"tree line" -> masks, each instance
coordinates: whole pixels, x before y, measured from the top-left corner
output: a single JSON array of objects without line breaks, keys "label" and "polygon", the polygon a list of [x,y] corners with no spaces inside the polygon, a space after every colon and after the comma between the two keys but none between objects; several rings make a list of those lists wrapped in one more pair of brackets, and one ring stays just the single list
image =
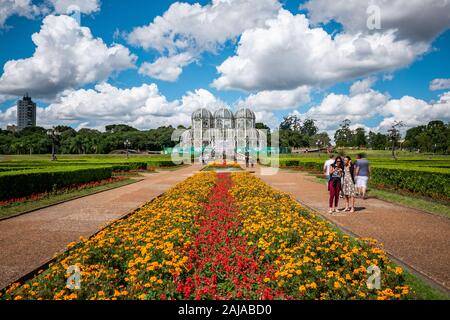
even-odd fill
[{"label": "tree line", "polygon": [[53,136],[49,135],[47,130],[41,127],[30,127],[14,133],[0,129],[0,154],[46,154],[51,153],[53,142],[55,145],[56,153],[63,154],[107,154],[115,150],[122,150],[127,147],[123,144],[127,139],[130,143],[129,148],[138,151],[160,151],[167,147],[173,147],[176,143],[171,138],[175,129],[171,126],[165,126],[154,129],[141,131],[128,125],[118,124],[120,125],[107,125],[104,133],[94,129],[83,128],[77,131],[71,127],[65,126],[57,126],[52,129],[58,134]]},{"label": "tree line", "polygon": [[[47,130],[41,127],[30,127],[16,133],[0,129],[0,154],[46,154],[51,153],[53,142],[57,153],[64,154],[106,154],[116,150],[122,150],[126,148],[124,144],[127,139],[130,143],[129,148],[138,151],[160,151],[166,148],[174,147],[177,143],[171,139],[175,128],[170,125],[148,130],[140,130],[124,124],[106,125],[104,133],[94,129],[83,128],[77,131],[69,126],[57,126],[52,129],[59,134],[52,137]],[[340,125],[339,129],[335,131],[334,140],[336,147],[341,147],[381,150],[401,148],[409,151],[432,152],[446,154],[450,153],[450,124],[438,120],[429,122],[428,124],[410,128],[402,140],[400,132],[401,123],[396,123],[386,133],[367,131],[363,128],[351,129],[351,121],[346,119]],[[331,140],[327,132],[320,132],[315,120],[309,119],[302,120],[296,115],[284,117],[279,127],[280,148],[287,150],[294,148],[306,148],[310,149],[325,148],[331,146]],[[256,129],[265,129],[269,131],[268,143],[270,144],[270,130],[268,126],[262,123],[256,123]],[[177,129],[186,129],[181,125]]]},{"label": "tree line", "polygon": [[377,133],[370,131],[368,134],[364,128],[357,128],[354,130],[350,130],[351,121],[347,119],[341,123],[340,127],[335,133],[334,138],[336,147],[368,148],[376,150],[381,150],[390,149],[394,150],[399,148],[410,151],[427,152],[446,154],[450,153],[450,123],[445,123],[439,120],[432,121],[427,124],[408,129],[403,139],[399,129],[405,124],[401,122],[394,122],[389,130],[385,133],[377,132]]},{"label": "tree line", "polygon": [[315,123],[315,120],[310,119],[306,119],[303,121],[295,115],[284,117],[279,127],[280,148],[325,148],[329,146],[331,141],[328,134],[325,132],[319,132],[319,129]]}]

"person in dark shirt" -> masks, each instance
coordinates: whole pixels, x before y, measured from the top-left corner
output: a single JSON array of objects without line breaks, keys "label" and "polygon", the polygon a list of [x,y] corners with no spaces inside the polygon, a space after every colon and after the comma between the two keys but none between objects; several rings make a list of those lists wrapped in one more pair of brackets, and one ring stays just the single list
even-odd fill
[{"label": "person in dark shirt", "polygon": [[[329,201],[329,213],[338,212],[337,208],[339,203],[339,198],[340,192],[342,188],[341,180],[343,176],[344,172],[343,171],[344,167],[343,165],[343,161],[341,157],[337,157],[334,163],[330,168],[330,177],[329,188],[330,192]],[[334,203],[334,208],[333,206]]]},{"label": "person in dark shirt", "polygon": [[366,195],[368,182],[370,178],[370,165],[368,160],[364,158],[364,154],[358,154],[357,156],[357,160],[355,165],[356,169],[356,189],[359,195],[364,199],[366,199]]}]

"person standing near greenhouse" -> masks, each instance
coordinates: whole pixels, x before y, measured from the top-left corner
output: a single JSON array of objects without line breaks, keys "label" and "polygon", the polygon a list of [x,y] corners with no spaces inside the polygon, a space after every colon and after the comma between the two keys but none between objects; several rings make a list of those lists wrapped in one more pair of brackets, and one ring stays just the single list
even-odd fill
[{"label": "person standing near greenhouse", "polygon": [[[342,157],[338,156],[335,161],[333,165],[331,165],[330,170],[330,176],[329,189],[330,193],[329,200],[329,213],[337,212],[337,208],[339,203],[339,197],[341,189],[341,180],[344,174],[343,171],[343,162]],[[334,208],[333,206],[334,203]]]},{"label": "person standing near greenhouse", "polygon": [[356,167],[356,173],[355,171],[356,178],[356,186],[357,192],[365,201],[366,197],[366,194],[368,181],[370,177],[370,169],[369,160],[365,159],[363,154],[358,154],[357,156],[357,160],[355,165]]}]

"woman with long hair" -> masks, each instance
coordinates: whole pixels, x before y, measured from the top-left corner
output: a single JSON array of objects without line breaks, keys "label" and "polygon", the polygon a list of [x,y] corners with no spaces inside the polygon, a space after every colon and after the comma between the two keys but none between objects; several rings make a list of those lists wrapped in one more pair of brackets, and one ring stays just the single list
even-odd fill
[{"label": "woman with long hair", "polygon": [[[330,170],[330,174],[329,189],[330,193],[329,200],[329,213],[337,212],[337,208],[339,203],[339,197],[341,189],[341,180],[344,174],[343,172],[344,168],[343,164],[343,160],[339,155],[335,160],[334,164],[331,165]],[[334,203],[334,208],[333,206]]]},{"label": "woman with long hair", "polygon": [[[346,199],[346,208],[343,210],[346,212],[354,212],[355,200],[355,172],[351,157],[347,156],[344,159],[343,185],[343,192]],[[351,201],[351,207],[349,206]]]}]

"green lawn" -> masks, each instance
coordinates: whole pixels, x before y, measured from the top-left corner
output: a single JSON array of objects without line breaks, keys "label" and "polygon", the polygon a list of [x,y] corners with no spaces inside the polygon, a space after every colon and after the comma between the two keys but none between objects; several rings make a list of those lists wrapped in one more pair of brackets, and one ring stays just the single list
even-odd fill
[{"label": "green lawn", "polygon": [[420,277],[412,274],[405,269],[404,275],[407,283],[415,294],[415,298],[418,300],[450,300],[450,296],[442,291],[432,286],[427,282]]},{"label": "green lawn", "polygon": [[84,196],[116,188],[140,181],[136,179],[126,179],[124,180],[118,181],[94,187],[77,190],[70,191],[65,193],[57,194],[52,194],[47,197],[37,200],[31,200],[24,202],[0,207],[0,220],[6,218],[18,215],[23,213],[42,208],[48,206],[71,200]]},{"label": "green lawn", "polygon": [[190,165],[184,164],[184,165],[180,165],[168,167],[159,167],[158,166],[157,171],[175,171],[186,167]]}]

